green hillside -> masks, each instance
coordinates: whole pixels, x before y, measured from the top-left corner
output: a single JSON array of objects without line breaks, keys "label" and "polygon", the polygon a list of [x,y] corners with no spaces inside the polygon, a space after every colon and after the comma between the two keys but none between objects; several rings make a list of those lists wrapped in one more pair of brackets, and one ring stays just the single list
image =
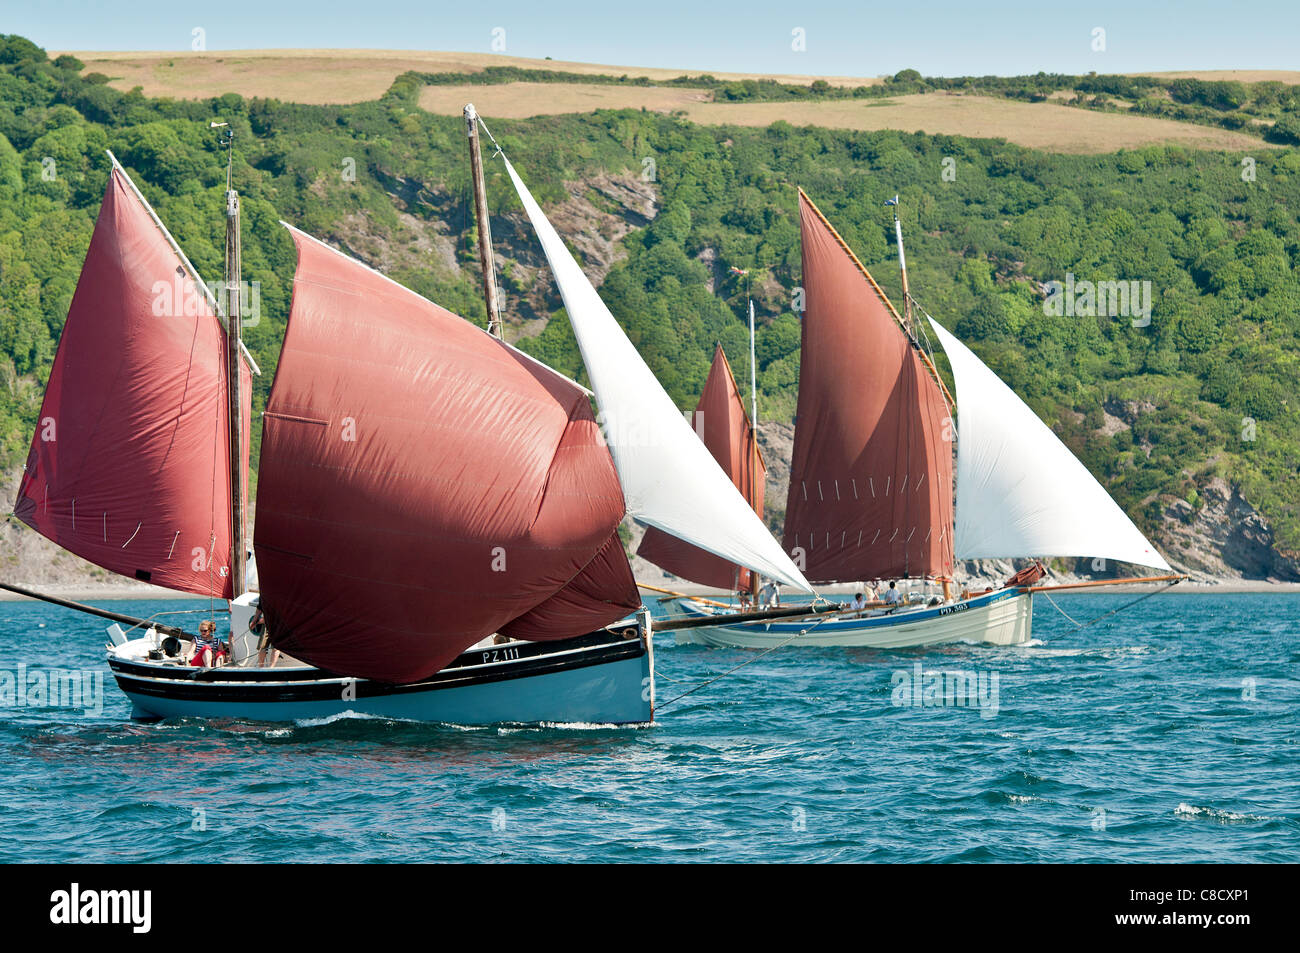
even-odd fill
[{"label": "green hillside", "polygon": [[[608,172],[640,177],[653,158],[659,214],[622,240],[628,255],[606,276],[601,293],[679,406],[692,407],[705,378],[714,341],[722,342],[737,369],[747,367],[746,293],[759,300],[759,380],[765,416],[791,418],[798,372],[799,322],[790,305],[800,272],[795,185],[806,189],[892,296],[899,297],[888,197],[900,193],[914,294],[1052,424],[1139,523],[1152,530],[1175,497],[1198,507],[1207,480],[1225,476],[1271,522],[1279,551],[1300,552],[1300,430],[1295,386],[1300,356],[1300,149],[1300,104],[1282,83],[1140,82],[1126,77],[985,80],[979,91],[1025,98],[1091,83],[1097,97],[1131,94],[1151,114],[1259,131],[1259,149],[1249,156],[1161,147],[1085,157],[1032,151],[998,141],[884,132],[857,133],[775,124],[766,129],[698,127],[671,116],[631,110],[493,124],[494,133],[544,205],[569,198],[568,187]],[[346,246],[358,227],[398,237],[408,218],[445,223],[461,270],[431,255],[401,254],[390,276],[482,325],[462,121],[428,115],[415,105],[420,84],[438,77],[403,76],[380,101],[346,106],[305,106],[229,95],[201,102],[154,99],[114,90],[70,56],[53,61],[24,39],[0,36],[0,463],[22,460],[106,180],[110,147],[128,169],[203,275],[221,274],[223,160],[210,120],[231,121],[236,132],[236,180],[244,198],[244,277],[260,282],[263,314],[247,341],[265,371],[256,384],[256,410],[264,406],[287,310],[295,255],[280,218]],[[1044,283],[1150,281],[1152,320],[1044,313]],[[555,320],[520,345],[567,374],[582,375],[567,321]],[[722,95],[738,98],[879,95],[826,88],[719,84]],[[492,214],[517,213],[518,204],[498,162],[489,162]],[[900,73],[895,90],[935,88],[937,81]],[[522,247],[505,246],[507,260],[525,253]],[[1087,108],[1120,108],[1099,99]],[[356,180],[341,174],[351,159]]]}]

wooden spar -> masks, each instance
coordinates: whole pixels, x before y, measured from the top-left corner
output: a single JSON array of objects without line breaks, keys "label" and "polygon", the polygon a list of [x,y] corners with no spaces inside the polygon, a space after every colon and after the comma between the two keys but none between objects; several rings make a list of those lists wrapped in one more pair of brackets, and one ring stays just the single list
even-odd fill
[{"label": "wooden spar", "polygon": [[638,588],[656,592],[671,596],[674,600],[679,599],[691,599],[700,603],[710,605],[721,608],[730,609],[734,607],[725,603],[700,596],[694,596],[668,589],[642,583],[638,583]]},{"label": "wooden spar", "polygon": [[914,324],[912,313],[912,303],[909,288],[901,225],[897,212],[897,196],[894,208],[894,221],[896,236],[904,302],[904,310],[903,314],[904,326],[910,337],[915,338]]},{"label": "wooden spar", "polygon": [[817,609],[806,605],[751,612],[737,612],[722,616],[705,616],[697,618],[674,618],[654,621],[654,630],[659,631],[666,631],[700,627],[741,624],[768,620],[801,617],[812,617],[846,611],[844,605],[838,605]]},{"label": "wooden spar", "polygon": [[231,499],[231,558],[230,563],[232,599],[244,594],[246,581],[246,529],[245,506],[242,490],[245,477],[243,471],[243,430],[241,394],[242,368],[241,352],[242,344],[241,277],[242,273],[239,194],[232,185],[233,160],[233,129],[226,136],[229,151],[226,199],[225,285],[223,301],[226,318],[226,360],[228,400],[228,422]]},{"label": "wooden spar", "polygon": [[[910,341],[912,339],[904,320],[883,290],[833,226],[816,205],[800,187],[797,192],[806,200],[813,211],[830,232],[840,247],[850,258],[890,311]],[[956,409],[956,402],[939,375],[933,361],[924,349],[918,348],[921,358],[945,397],[951,411]]]},{"label": "wooden spar", "polygon": [[[749,469],[750,475],[749,498],[752,507],[757,501],[757,472],[759,459],[757,425],[756,354],[754,306],[750,298],[748,302],[749,316],[751,389],[750,442],[752,446]],[[759,589],[758,573],[750,569],[750,592],[753,604],[757,605]],[[757,512],[761,521],[764,514]]]},{"label": "wooden spar", "polygon": [[[751,381],[751,427],[756,435],[757,421],[756,358],[755,316],[752,298],[749,302],[750,359]],[[757,448],[757,442],[755,438],[755,448]]]},{"label": "wooden spar", "polygon": [[469,143],[471,171],[475,205],[480,263],[482,272],[489,333],[504,340],[495,275],[493,252],[478,129],[478,117],[473,104],[467,104],[463,110]]},{"label": "wooden spar", "polygon": [[1069,584],[1024,587],[1028,592],[1054,591],[1108,586],[1165,582],[1175,583],[1187,580],[1188,576],[1184,574],[1169,575],[1146,577],[1132,577],[1109,580],[1095,580]]},{"label": "wooden spar", "polygon": [[[757,470],[759,465],[764,462],[757,438],[757,422],[756,383],[753,383],[753,417],[746,413],[749,426],[749,439],[752,449],[750,454],[748,480],[742,479],[743,486],[738,488],[752,508],[757,501]],[[753,362],[754,347],[753,330],[753,310],[751,301],[750,306],[751,349],[751,380],[756,381]],[[750,568],[750,595],[756,599],[759,589],[757,572]],[[733,388],[739,397],[739,388],[729,361],[724,361]],[[756,510],[757,515],[762,519],[762,513]],[[666,592],[670,590],[660,590]]]},{"label": "wooden spar", "polygon": [[0,589],[20,595],[107,619],[111,621],[137,626],[151,627],[162,633],[193,640],[194,636],[179,628],[151,622],[147,620],[94,607],[5,583],[0,583]]}]

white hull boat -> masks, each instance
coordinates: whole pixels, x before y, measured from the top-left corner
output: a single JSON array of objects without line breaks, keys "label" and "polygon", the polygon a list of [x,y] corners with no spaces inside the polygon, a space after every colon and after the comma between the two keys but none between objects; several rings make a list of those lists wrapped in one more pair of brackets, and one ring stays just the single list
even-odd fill
[{"label": "white hull boat", "polygon": [[782,644],[827,647],[904,648],[959,642],[1017,645],[1027,643],[1032,637],[1032,592],[1025,588],[1008,588],[936,606],[907,606],[894,610],[868,610],[805,617],[801,619],[728,625],[725,609],[688,599],[674,601],[671,614],[695,618],[717,615],[718,625],[678,630],[676,637],[679,644],[698,644],[717,647],[771,648]]}]

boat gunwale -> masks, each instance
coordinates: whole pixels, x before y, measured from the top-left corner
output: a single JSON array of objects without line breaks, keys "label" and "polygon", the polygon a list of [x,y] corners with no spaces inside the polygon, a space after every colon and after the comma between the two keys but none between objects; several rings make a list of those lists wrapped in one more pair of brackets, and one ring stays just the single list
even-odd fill
[{"label": "boat gunwale", "polygon": [[[859,618],[828,618],[817,621],[806,619],[800,622],[767,622],[729,623],[724,615],[718,615],[717,626],[751,631],[786,632],[792,633],[815,626],[820,632],[835,631],[846,628],[859,629],[882,628],[916,622],[930,621],[975,608],[982,608],[1023,595],[1033,595],[1025,586],[977,594],[966,599],[936,606],[919,606],[908,612],[886,611],[874,616]],[[705,617],[711,613],[695,611],[682,606],[693,617]],[[684,603],[691,600],[680,600]]]},{"label": "boat gunwale", "polygon": [[[389,683],[358,677],[340,676],[315,668],[297,669],[304,677],[293,679],[274,678],[273,670],[244,670],[246,677],[237,679],[216,677],[223,669],[192,669],[187,673],[183,667],[109,658],[109,665],[122,690],[148,695],[176,698],[201,698],[216,701],[259,701],[314,700],[337,697],[340,684],[355,684],[356,698],[377,697],[446,689],[499,682],[639,658],[648,652],[643,638],[620,638],[619,633],[593,634],[555,643],[534,643],[540,650],[515,658],[473,664],[451,665],[425,680],[403,684]],[[479,649],[464,653],[460,658],[490,650]],[[195,673],[208,674],[208,678],[195,678]],[[570,643],[581,640],[587,643],[575,646]],[[325,677],[306,677],[315,672]]]}]

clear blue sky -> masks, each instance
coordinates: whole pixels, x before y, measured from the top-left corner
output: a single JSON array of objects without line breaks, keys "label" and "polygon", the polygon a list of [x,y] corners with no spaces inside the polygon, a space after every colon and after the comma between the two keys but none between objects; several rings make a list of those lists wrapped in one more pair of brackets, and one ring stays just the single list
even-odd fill
[{"label": "clear blue sky", "polygon": [[[0,32],[22,34],[50,50],[190,50],[192,27],[204,28],[208,50],[263,48],[384,48],[491,52],[492,28],[505,28],[506,53],[521,56],[693,70],[873,76],[911,67],[931,75],[1115,72],[1185,69],[1300,69],[1300,0],[1190,0],[1184,3],[1096,0],[1086,3],[957,0],[718,2],[707,0],[460,0],[233,0],[192,4],[176,0],[0,0]],[[791,30],[805,30],[806,51],[791,49]],[[1093,29],[1105,29],[1105,52],[1093,51]]]}]

